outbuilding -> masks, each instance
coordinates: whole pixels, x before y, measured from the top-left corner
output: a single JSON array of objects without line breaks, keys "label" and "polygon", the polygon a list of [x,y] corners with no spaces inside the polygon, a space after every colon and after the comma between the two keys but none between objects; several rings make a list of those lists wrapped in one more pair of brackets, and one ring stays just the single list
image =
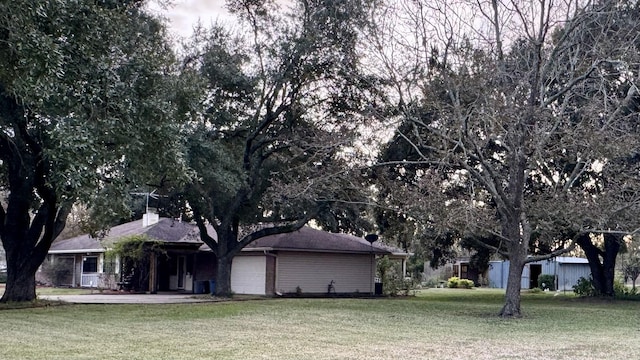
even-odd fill
[{"label": "outbuilding", "polygon": [[[575,257],[556,257],[550,259],[530,263],[525,265],[522,275],[521,282],[522,289],[529,289],[538,287],[538,277],[541,275],[553,275],[555,279],[555,289],[560,290],[571,290],[581,277],[588,278],[591,274],[590,268],[587,259]],[[496,288],[506,288],[509,270],[509,260],[504,261],[491,261],[489,266],[488,275],[488,279],[489,287]]]}]

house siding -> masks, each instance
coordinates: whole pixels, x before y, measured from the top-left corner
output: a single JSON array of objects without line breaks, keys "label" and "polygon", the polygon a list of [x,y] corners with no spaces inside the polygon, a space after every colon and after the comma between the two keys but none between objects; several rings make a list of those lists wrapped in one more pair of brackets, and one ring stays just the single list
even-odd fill
[{"label": "house siding", "polygon": [[328,286],[333,280],[335,293],[354,293],[358,292],[369,293],[373,291],[373,282],[375,263],[372,255],[364,254],[298,253],[280,252],[277,257],[276,274],[276,290],[282,293],[296,293],[298,286],[303,293],[327,293]]},{"label": "house siding", "polygon": [[243,294],[266,295],[266,275],[267,263],[266,256],[262,255],[263,256],[236,256],[233,260],[231,274],[231,284],[232,292],[239,294]]}]

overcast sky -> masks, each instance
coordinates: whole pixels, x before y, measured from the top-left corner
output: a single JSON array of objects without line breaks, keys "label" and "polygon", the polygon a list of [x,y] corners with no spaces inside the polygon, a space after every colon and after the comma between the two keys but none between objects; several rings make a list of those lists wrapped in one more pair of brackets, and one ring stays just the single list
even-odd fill
[{"label": "overcast sky", "polygon": [[182,37],[187,37],[191,35],[194,25],[200,20],[204,26],[208,27],[213,22],[217,20],[225,22],[231,21],[231,17],[227,12],[225,8],[225,0],[171,0],[171,4],[164,8],[161,7],[156,0],[151,0],[149,7],[153,12],[157,12],[168,18],[170,30],[174,33]]}]

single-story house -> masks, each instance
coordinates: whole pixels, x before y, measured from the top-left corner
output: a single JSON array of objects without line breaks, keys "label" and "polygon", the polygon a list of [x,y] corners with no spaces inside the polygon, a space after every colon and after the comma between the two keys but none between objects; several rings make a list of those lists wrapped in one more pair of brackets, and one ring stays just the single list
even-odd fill
[{"label": "single-story house", "polygon": [[[385,255],[398,260],[405,264],[408,254],[377,241],[370,243],[364,239],[349,235],[329,233],[306,226],[296,232],[274,235],[257,240],[245,248],[234,258],[231,276],[232,292],[239,294],[269,295],[285,293],[374,293],[375,257]],[[215,278],[216,268],[216,256],[201,240],[196,225],[160,217],[154,214],[145,214],[143,219],[112,227],[105,238],[100,241],[87,235],[54,241],[49,252],[49,263],[69,270],[58,284],[75,287],[87,287],[116,288],[123,283],[118,259],[110,260],[105,257],[106,247],[124,237],[135,235],[144,235],[161,242],[166,254],[150,259],[148,282],[145,290],[150,292],[167,291],[202,292],[209,281]],[[40,281],[48,281],[41,270],[39,274]]]},{"label": "single-story house", "polygon": [[[530,289],[538,286],[538,276],[543,275],[555,275],[555,289],[560,290],[571,290],[581,277],[588,278],[592,274],[587,259],[574,257],[557,257],[549,259],[530,263],[524,266],[521,282],[522,289]],[[509,269],[509,261],[491,261],[488,272],[488,276],[489,286],[495,288],[506,288],[507,284]]]}]

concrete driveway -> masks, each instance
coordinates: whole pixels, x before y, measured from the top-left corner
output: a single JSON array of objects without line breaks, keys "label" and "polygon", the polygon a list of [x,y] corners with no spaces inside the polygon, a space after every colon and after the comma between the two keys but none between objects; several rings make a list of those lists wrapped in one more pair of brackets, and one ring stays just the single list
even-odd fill
[{"label": "concrete driveway", "polygon": [[41,295],[37,298],[47,300],[83,304],[164,304],[193,303],[212,302],[216,300],[208,296],[195,296],[191,294],[85,294],[81,295]]}]

